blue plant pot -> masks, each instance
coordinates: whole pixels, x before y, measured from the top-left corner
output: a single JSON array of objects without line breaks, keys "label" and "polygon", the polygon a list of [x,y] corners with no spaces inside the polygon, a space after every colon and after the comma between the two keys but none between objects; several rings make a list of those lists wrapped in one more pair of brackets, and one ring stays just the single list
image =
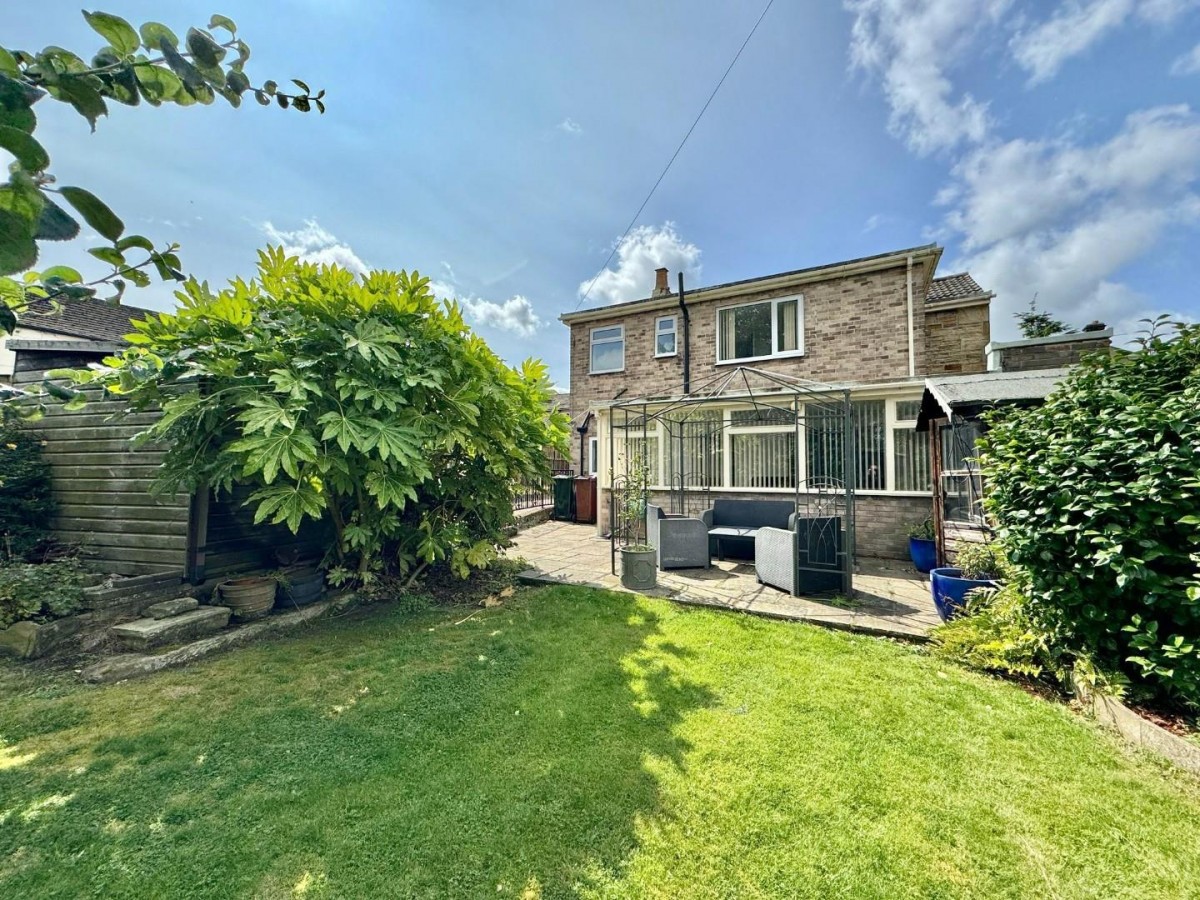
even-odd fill
[{"label": "blue plant pot", "polygon": [[991,580],[981,580],[962,578],[960,568],[945,567],[931,569],[931,588],[933,600],[938,613],[943,621],[947,621],[959,613],[964,606],[966,595],[974,589],[992,587],[996,583]]},{"label": "blue plant pot", "polygon": [[907,540],[911,561],[920,573],[929,573],[936,565],[936,542],[932,539],[911,537]]}]

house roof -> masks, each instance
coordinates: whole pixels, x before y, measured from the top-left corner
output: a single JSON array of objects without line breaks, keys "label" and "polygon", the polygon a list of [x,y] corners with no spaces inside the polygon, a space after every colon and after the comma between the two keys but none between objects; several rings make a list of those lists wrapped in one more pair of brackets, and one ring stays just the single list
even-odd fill
[{"label": "house roof", "polygon": [[99,341],[120,341],[132,330],[131,321],[143,319],[156,311],[128,305],[116,305],[97,300],[76,300],[62,303],[56,312],[47,300],[37,300],[29,305],[29,311],[21,315],[19,325],[40,331]]},{"label": "house roof", "polygon": [[[782,288],[844,275],[876,270],[904,264],[909,257],[922,260],[931,259],[927,272],[935,269],[943,251],[936,243],[880,254],[699,288],[686,290],[686,300],[691,301],[709,300],[741,294],[754,289],[762,290],[778,287]],[[645,311],[678,307],[678,298],[675,293],[662,297],[649,297],[627,302],[579,310],[561,315],[559,320],[567,324],[622,315],[632,310]],[[914,290],[921,291],[922,285],[916,285]]]},{"label": "house roof", "polygon": [[965,418],[975,416],[987,408],[999,405],[1036,403],[1044,400],[1067,374],[1068,368],[1009,372],[992,372],[977,374],[927,378],[916,429],[924,432],[932,420],[956,415]]},{"label": "house roof", "polygon": [[993,296],[990,292],[985,291],[968,272],[954,274],[935,278],[931,282],[925,300],[930,303],[937,303]]}]

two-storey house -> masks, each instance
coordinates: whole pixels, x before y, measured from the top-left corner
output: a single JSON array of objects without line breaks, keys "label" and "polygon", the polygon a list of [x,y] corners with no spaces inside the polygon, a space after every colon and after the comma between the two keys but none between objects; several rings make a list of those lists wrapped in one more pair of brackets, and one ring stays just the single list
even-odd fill
[{"label": "two-storey house", "polygon": [[[624,397],[678,398],[685,394],[685,372],[691,389],[732,367],[749,366],[850,391],[857,464],[853,478],[859,555],[901,557],[905,552],[905,523],[922,521],[931,514],[929,440],[914,429],[926,376],[984,372],[990,335],[989,308],[992,295],[965,273],[936,278],[942,247],[931,245],[680,292],[672,290],[667,269],[657,269],[653,292],[645,299],[565,314],[560,318],[571,330],[571,404],[577,429],[572,441],[574,470],[598,475],[600,492],[598,528],[605,531],[610,462],[606,458],[610,408]],[[712,496],[790,496],[804,480],[808,450],[767,418],[739,415],[745,404],[733,399],[715,414],[725,416],[710,487]],[[663,444],[651,429],[645,441],[655,492],[669,489]]]}]

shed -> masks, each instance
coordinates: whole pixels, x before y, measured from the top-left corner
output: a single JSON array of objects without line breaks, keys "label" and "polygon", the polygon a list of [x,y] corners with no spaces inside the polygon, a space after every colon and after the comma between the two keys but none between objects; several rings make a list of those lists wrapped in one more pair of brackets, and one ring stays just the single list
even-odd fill
[{"label": "shed", "polygon": [[[126,576],[173,573],[197,583],[215,575],[275,566],[277,552],[314,556],[330,545],[326,529],[309,521],[296,536],[283,526],[254,524],[252,511],[244,505],[250,491],[244,488],[216,499],[207,489],[190,495],[163,496],[151,489],[166,447],[154,445],[133,446],[131,439],[159,417],[156,411],[129,413],[123,400],[101,397],[97,392],[83,409],[68,412],[60,405],[50,405],[44,417],[28,426],[40,434],[52,474],[52,490],[57,506],[53,527],[58,540],[80,545],[91,566],[102,573]],[[40,384],[49,370],[84,367],[124,348],[124,342],[89,340],[9,340],[14,356],[13,390]]]},{"label": "shed", "polygon": [[999,407],[1040,405],[1070,370],[1058,369],[999,372],[927,378],[916,425],[917,432],[929,432],[933,491],[932,517],[939,564],[944,565],[959,543],[985,540],[989,530],[982,509],[983,482],[974,455],[975,444],[985,429],[980,417],[985,411]]}]

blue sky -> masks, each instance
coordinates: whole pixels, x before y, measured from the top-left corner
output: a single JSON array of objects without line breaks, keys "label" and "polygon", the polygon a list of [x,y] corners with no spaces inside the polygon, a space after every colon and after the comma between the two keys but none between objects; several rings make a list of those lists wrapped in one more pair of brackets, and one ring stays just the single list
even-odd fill
[{"label": "blue sky", "polygon": [[[224,4],[111,0],[101,7],[135,23],[158,18],[179,32],[219,11],[235,20],[254,53],[247,70],[254,82],[299,77],[328,92],[325,117],[262,108],[115,109],[92,136],[82,118],[43,105],[40,134],[61,182],[93,188],[137,231],[180,243],[186,270],[215,284],[252,271],[256,249],[270,240],[317,258],[355,266],[419,269],[462,300],[480,332],[508,360],[542,356],[559,384],[567,384],[567,333],[556,317],[575,307],[762,8],[741,3],[536,3],[225,0]],[[936,241],[946,246],[942,274],[968,267],[998,297],[993,310],[993,335],[1013,337],[1012,314],[1037,293],[1040,306],[1078,326],[1099,317],[1127,336],[1149,312],[1200,318],[1200,0],[849,0],[845,4],[778,0],[625,243],[593,288],[587,306],[646,295],[657,264],[685,270],[691,287],[751,277]],[[100,44],[73,4],[47,0],[5,11],[3,43],[29,49],[57,43],[89,56]],[[168,309],[171,290],[157,286],[127,295],[130,303]],[[83,264],[85,240],[52,261]]]}]

